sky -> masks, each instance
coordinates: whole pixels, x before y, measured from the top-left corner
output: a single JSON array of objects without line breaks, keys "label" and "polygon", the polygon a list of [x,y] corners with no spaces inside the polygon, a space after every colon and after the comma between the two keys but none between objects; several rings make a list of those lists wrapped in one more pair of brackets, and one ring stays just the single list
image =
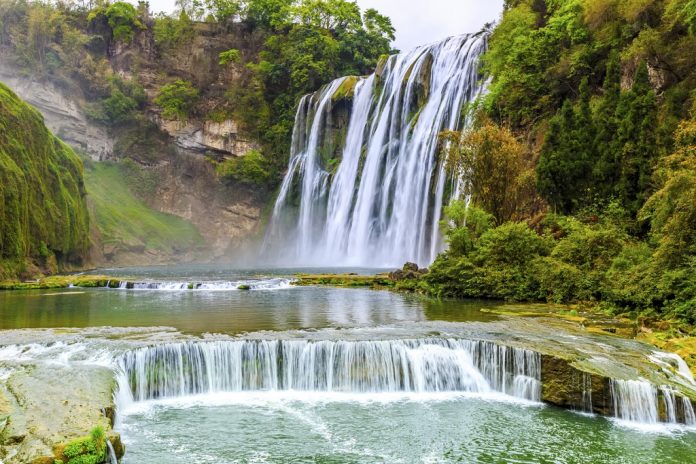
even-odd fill
[{"label": "sky", "polygon": [[[395,48],[405,51],[420,45],[437,41],[450,36],[470,32],[478,32],[484,24],[498,19],[502,10],[503,0],[356,0],[363,9],[373,8],[390,17],[396,29],[396,36]],[[174,0],[150,0],[151,10],[155,12],[164,11],[171,12],[174,8]]]}]

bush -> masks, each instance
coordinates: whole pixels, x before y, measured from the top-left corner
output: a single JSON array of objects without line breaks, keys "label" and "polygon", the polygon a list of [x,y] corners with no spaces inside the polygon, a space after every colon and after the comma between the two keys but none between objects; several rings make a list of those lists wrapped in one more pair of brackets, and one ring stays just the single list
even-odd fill
[{"label": "bush", "polygon": [[161,88],[158,97],[154,100],[156,104],[162,108],[162,116],[167,119],[186,119],[197,100],[199,95],[199,91],[193,87],[189,81],[177,80],[176,81]]},{"label": "bush", "polygon": [[172,49],[191,39],[194,34],[193,24],[189,17],[182,13],[179,18],[173,18],[162,13],[154,19],[153,32],[156,45],[163,49]]},{"label": "bush", "polygon": [[103,428],[96,427],[91,431],[90,436],[74,440],[66,445],[61,454],[64,459],[57,459],[67,464],[96,464],[105,462],[107,455],[106,437]]},{"label": "bush", "polygon": [[115,2],[108,7],[104,13],[111,28],[115,39],[123,41],[130,42],[135,34],[136,29],[144,29],[143,25],[138,18],[137,11],[135,7],[129,3],[123,2]]},{"label": "bush", "polygon": [[262,186],[267,184],[271,178],[268,168],[269,163],[261,153],[253,149],[244,156],[225,161],[217,166],[218,175],[225,179],[230,179],[245,184],[255,186]]},{"label": "bush", "polygon": [[241,58],[241,52],[237,49],[231,49],[226,51],[219,54],[219,64],[222,66],[226,65],[230,63],[235,63],[239,62]]}]

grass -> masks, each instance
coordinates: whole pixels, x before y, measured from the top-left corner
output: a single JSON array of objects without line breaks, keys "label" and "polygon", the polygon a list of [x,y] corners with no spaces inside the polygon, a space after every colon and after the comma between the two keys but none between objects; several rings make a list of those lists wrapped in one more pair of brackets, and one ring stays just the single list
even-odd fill
[{"label": "grass", "polygon": [[297,274],[297,280],[292,284],[299,286],[322,285],[326,286],[343,287],[384,288],[394,286],[394,281],[390,280],[386,274],[378,274],[373,276],[369,276],[353,274]]},{"label": "grass", "polygon": [[87,191],[95,207],[95,221],[100,231],[104,245],[113,245],[134,248],[142,247],[151,250],[156,250],[168,253],[190,250],[203,244],[203,239],[194,225],[176,216],[154,211],[134,195],[126,184],[126,172],[120,165],[109,163],[94,163],[85,173]]},{"label": "grass", "polygon": [[23,281],[10,280],[0,282],[0,290],[23,290],[54,289],[67,288],[71,286],[83,288],[99,288],[108,286],[112,288],[118,287],[119,283],[127,279],[106,276],[88,275],[74,275],[72,276],[52,276],[31,281]]}]

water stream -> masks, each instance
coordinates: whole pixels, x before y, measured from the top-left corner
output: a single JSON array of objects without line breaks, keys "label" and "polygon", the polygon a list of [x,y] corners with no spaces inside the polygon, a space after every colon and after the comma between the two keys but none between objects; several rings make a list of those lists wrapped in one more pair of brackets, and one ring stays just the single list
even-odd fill
[{"label": "water stream", "polygon": [[[692,407],[671,387],[636,379],[612,382],[614,420],[566,411],[541,404],[542,362],[536,348],[553,346],[562,351],[585,353],[591,359],[620,362],[619,354],[653,363],[655,371],[685,384],[694,382],[680,357],[652,350],[629,340],[564,332],[523,319],[506,321],[479,310],[497,303],[469,302],[434,302],[413,296],[357,289],[310,288],[274,285],[292,278],[292,270],[274,273],[267,270],[233,271],[210,266],[130,269],[110,273],[132,276],[133,288],[75,289],[0,293],[2,328],[113,326],[107,329],[8,331],[0,352],[0,383],[9,379],[17,366],[45,364],[47,370],[108,366],[118,380],[116,429],[127,447],[124,464],[273,462],[390,463],[469,462],[616,462],[683,463],[692,459],[696,435],[679,423],[696,424]],[[592,411],[591,381],[579,377],[583,398],[578,412]],[[257,290],[241,291],[229,282],[255,283]],[[187,333],[164,329],[130,329],[129,326],[172,326]],[[668,423],[659,424],[661,410]]]},{"label": "water stream", "polygon": [[[340,78],[315,94],[306,96],[298,106],[288,171],[280,191],[266,239],[266,252],[274,261],[296,265],[334,265],[400,266],[408,260],[427,266],[442,248],[439,226],[442,206],[460,191],[459,179],[451,179],[446,175],[443,161],[438,155],[439,134],[445,130],[457,130],[463,123],[461,116],[463,106],[477,97],[484,89],[477,60],[486,47],[487,35],[479,34],[455,37],[391,57],[380,71],[370,76],[358,78],[355,84],[344,142],[337,132],[336,111],[342,111],[335,97],[338,90],[350,84],[352,78]],[[339,154],[332,158],[329,152],[337,142]]]}]

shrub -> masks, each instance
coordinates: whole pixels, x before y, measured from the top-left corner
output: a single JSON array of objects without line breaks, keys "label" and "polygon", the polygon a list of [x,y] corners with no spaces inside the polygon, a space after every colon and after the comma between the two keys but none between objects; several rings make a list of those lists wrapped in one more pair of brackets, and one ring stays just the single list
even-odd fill
[{"label": "shrub", "polygon": [[115,39],[128,42],[131,41],[135,33],[136,29],[144,29],[143,25],[138,18],[137,9],[129,3],[123,2],[115,2],[108,7],[104,13],[111,28]]},{"label": "shrub", "polygon": [[271,180],[271,175],[268,170],[269,163],[259,151],[253,150],[244,155],[244,156],[225,161],[217,166],[217,172],[222,178],[231,179],[244,184],[255,186],[261,186],[266,184]]},{"label": "shrub", "polygon": [[162,115],[167,119],[186,119],[191,109],[198,99],[199,91],[193,87],[189,81],[177,80],[176,81],[161,88],[158,97],[154,100],[156,104],[162,108]]},{"label": "shrub", "polygon": [[219,54],[219,64],[222,66],[226,65],[230,63],[235,63],[239,62],[241,58],[241,52],[237,49],[231,49],[226,51]]}]

